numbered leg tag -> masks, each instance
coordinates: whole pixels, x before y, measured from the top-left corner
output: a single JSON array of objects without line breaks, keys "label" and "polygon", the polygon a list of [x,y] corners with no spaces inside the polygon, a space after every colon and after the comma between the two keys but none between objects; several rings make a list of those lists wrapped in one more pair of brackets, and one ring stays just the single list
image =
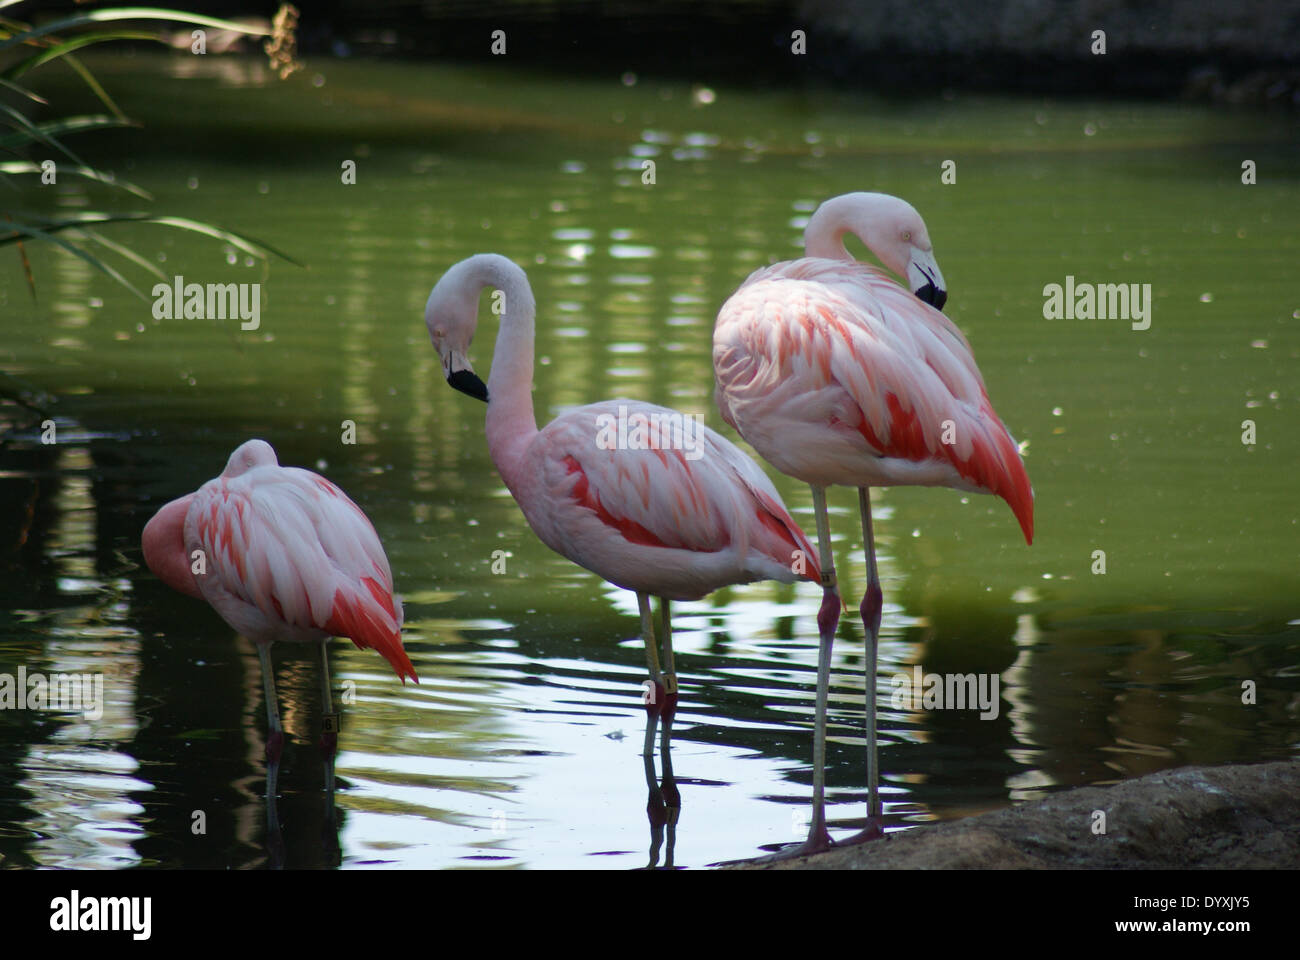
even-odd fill
[{"label": "numbered leg tag", "polygon": [[339,734],[341,726],[341,715],[338,713],[323,714],[322,721],[322,732],[326,734]]},{"label": "numbered leg tag", "polygon": [[834,571],[823,571],[821,574],[821,583],[824,588],[834,588],[836,585],[836,577]]},{"label": "numbered leg tag", "polygon": [[663,684],[666,696],[678,693],[678,682],[675,674],[666,674],[663,678]]}]

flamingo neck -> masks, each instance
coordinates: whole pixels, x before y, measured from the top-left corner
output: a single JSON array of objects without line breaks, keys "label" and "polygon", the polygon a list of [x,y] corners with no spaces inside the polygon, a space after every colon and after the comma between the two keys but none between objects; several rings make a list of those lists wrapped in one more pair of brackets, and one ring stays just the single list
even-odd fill
[{"label": "flamingo neck", "polygon": [[528,443],[538,433],[532,399],[535,327],[535,300],[524,271],[511,261],[498,255],[488,254],[475,258],[484,286],[498,290],[505,298],[488,383],[488,404],[485,427],[491,457],[512,489]]},{"label": "flamingo neck", "polygon": [[810,219],[805,229],[805,256],[837,260],[853,260],[842,239],[849,228],[842,215],[842,205],[833,200],[826,202],[819,206]]}]

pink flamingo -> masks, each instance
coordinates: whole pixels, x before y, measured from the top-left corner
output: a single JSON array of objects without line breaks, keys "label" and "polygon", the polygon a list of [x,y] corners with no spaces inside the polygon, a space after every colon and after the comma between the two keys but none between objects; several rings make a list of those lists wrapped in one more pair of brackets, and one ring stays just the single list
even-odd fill
[{"label": "pink flamingo", "polygon": [[[424,317],[450,386],[486,402],[486,436],[493,461],[537,537],[555,551],[637,596],[648,667],[655,691],[647,700],[648,719],[644,753],[652,759],[655,719],[663,718],[664,791],[672,808],[680,803],[672,783],[667,744],[678,692],[671,647],[670,600],[695,600],[723,586],[765,579],[820,581],[820,572],[810,542],[789,514],[774,486],[756,463],[718,433],[667,408],[622,398],[570,409],[538,431],[532,403],[535,301],[524,270],[503,256],[481,253],[452,266],[432,289]],[[505,297],[488,385],[473,372],[466,354],[476,328],[479,296],[489,286]],[[656,654],[650,596],[659,596],[663,665]],[[629,425],[622,449],[615,441],[614,423]],[[657,802],[651,770],[651,804]]]},{"label": "pink flamingo", "polygon": [[[824,596],[818,618],[820,637],[816,728],[814,742],[814,813],[807,841],[791,854],[819,851],[831,845],[824,814],[825,731],[831,647],[840,611],[824,492],[832,484],[857,486],[869,580],[860,608],[869,648],[866,691],[869,797],[867,825],[854,842],[883,835],[876,739],[876,666],[882,598],[877,571],[868,487],[904,484],[935,485],[1000,496],[1010,505],[1029,544],[1033,535],[1033,493],[1013,438],[995,413],[965,337],[940,311],[947,296],[926,228],[917,211],[903,200],[879,193],[851,193],[828,200],[817,209],[805,228],[805,257],[756,270],[722,307],[715,326],[713,351],[717,403],[724,419],[778,470],[810,484],[816,513]],[[853,260],[842,242],[846,232],[856,235],[886,267],[907,279],[911,293],[881,270]]]},{"label": "pink flamingo", "polygon": [[256,643],[261,663],[268,720],[268,808],[274,822],[272,799],[283,737],[269,652],[275,640],[319,644],[326,729],[321,742],[329,764],[329,788],[332,796],[337,720],[333,713],[326,645],[331,636],[350,637],[359,648],[375,648],[401,677],[419,681],[401,642],[402,605],[393,592],[391,569],[375,530],[361,509],[337,486],[310,470],[281,467],[270,444],[256,439],[245,442],[232,453],[221,475],[160,509],[143,530],[142,543],[146,564],[169,587],[207,601],[233,629]]}]

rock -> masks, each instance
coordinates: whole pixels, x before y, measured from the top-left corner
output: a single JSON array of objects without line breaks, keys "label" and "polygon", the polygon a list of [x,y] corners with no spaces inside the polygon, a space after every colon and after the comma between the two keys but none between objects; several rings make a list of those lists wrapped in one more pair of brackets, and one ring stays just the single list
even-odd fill
[{"label": "rock", "polygon": [[[1279,762],[1254,765],[1180,768],[1156,773],[1112,786],[1079,788],[996,812],[889,834],[884,840],[835,849],[819,855],[771,864],[739,863],[731,866],[743,869],[1285,869],[1300,868],[1300,762]],[[1098,810],[1105,816],[1105,833],[1092,833]]]}]

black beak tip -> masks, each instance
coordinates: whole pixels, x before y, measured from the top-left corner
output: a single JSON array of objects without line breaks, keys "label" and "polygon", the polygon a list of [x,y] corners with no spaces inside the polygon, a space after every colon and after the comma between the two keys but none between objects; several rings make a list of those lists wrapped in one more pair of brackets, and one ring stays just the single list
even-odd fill
[{"label": "black beak tip", "polygon": [[938,310],[942,309],[947,300],[947,291],[936,287],[932,284],[928,283],[915,292],[918,298]]},{"label": "black beak tip", "polygon": [[488,393],[486,385],[476,374],[467,370],[459,370],[451,373],[447,378],[449,385],[459,391],[484,402],[488,402]]}]

